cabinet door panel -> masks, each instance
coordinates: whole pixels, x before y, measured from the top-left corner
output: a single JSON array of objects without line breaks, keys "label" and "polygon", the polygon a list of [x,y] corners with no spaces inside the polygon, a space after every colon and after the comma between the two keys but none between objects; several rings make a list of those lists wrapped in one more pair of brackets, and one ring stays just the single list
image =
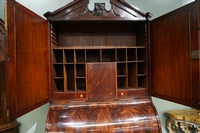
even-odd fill
[{"label": "cabinet door panel", "polygon": [[194,81],[194,77],[199,78],[192,73],[193,70],[192,65],[194,61],[191,56],[191,53],[193,45],[197,45],[198,41],[196,37],[197,33],[193,28],[197,26],[196,11],[196,7],[194,3],[184,7],[167,14],[152,21],[150,25],[151,30],[150,34],[151,42],[150,54],[151,60],[150,68],[151,78],[150,84],[151,88],[151,95],[162,98],[168,100],[186,105],[195,107],[197,106],[197,102],[194,97],[196,92],[195,93],[195,88],[193,88]]},{"label": "cabinet door panel", "polygon": [[[8,29],[10,28],[14,28],[14,30],[8,30],[8,53],[10,57],[10,61],[8,63],[8,70],[11,70],[11,72],[8,71],[8,84],[9,93],[8,93],[10,100],[10,112],[11,118],[14,118],[24,114],[41,105],[49,101],[50,97],[50,73],[49,69],[50,69],[49,43],[48,38],[49,38],[48,29],[48,22],[44,19],[35,14],[19,4],[15,2],[11,3],[8,2],[8,6],[12,11],[8,12],[8,17],[14,17],[14,19],[9,19],[8,25]],[[14,27],[11,26],[14,25]]]}]

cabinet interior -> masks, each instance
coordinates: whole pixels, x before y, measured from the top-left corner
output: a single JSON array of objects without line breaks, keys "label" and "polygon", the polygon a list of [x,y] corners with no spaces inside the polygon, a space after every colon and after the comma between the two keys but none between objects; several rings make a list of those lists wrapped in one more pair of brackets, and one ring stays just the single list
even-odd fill
[{"label": "cabinet interior", "polygon": [[[51,29],[52,58],[53,84],[54,92],[70,92],[74,93],[83,92],[83,93],[87,91],[86,84],[86,63],[92,63],[115,62],[117,67],[117,90],[125,91],[134,90],[147,89],[147,33],[147,27],[145,22],[121,21],[68,21],[62,22],[52,22]],[[135,94],[130,93],[131,96]]]}]

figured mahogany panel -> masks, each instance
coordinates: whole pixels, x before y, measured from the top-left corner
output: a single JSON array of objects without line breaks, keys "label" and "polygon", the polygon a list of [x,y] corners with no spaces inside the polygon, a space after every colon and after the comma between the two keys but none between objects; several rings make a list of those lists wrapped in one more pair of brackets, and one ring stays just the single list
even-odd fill
[{"label": "figured mahogany panel", "polygon": [[[42,105],[50,100],[50,48],[48,38],[49,40],[48,27],[48,22],[44,19],[35,14],[21,5],[15,2],[8,4],[10,10],[8,13],[9,22],[8,25],[8,40],[8,70],[9,68],[8,77],[8,88],[10,100],[9,100],[11,119],[15,118],[26,113],[31,110]],[[16,13],[13,17],[11,13]]]},{"label": "figured mahogany panel", "polygon": [[86,66],[86,85],[88,97],[88,99],[97,98],[116,98],[117,80],[116,63],[112,62],[114,63],[87,63]]},{"label": "figured mahogany panel", "polygon": [[191,14],[193,14],[190,16],[191,24],[191,58],[191,80],[192,98],[192,106],[196,108],[200,109],[200,88],[200,64],[199,60],[200,58],[199,54],[200,38],[200,29],[199,31],[200,23],[200,0],[196,0],[192,6]]},{"label": "figured mahogany panel", "polygon": [[150,29],[150,38],[151,43],[150,52],[150,68],[151,79],[150,77],[151,94],[154,96],[169,100],[190,106],[196,106],[193,99],[196,92],[193,90],[196,88],[193,84],[198,76],[193,74],[199,72],[197,71],[190,73],[195,69],[191,68],[194,67],[194,61],[191,56],[191,50],[194,45],[198,45],[196,36],[197,32],[195,29],[197,25],[197,20],[195,17],[197,12],[195,6],[194,8],[194,3],[189,5],[182,8],[176,10],[152,21],[151,20]]},{"label": "figured mahogany panel", "polygon": [[107,133],[115,133],[113,132],[122,133],[161,133],[160,125],[157,113],[154,107],[150,98],[141,98],[139,99],[125,99],[111,100],[113,99],[105,100],[97,100],[80,102],[76,101],[72,102],[60,102],[51,104],[49,112],[47,117],[46,128],[46,133],[57,132],[83,133],[84,132]]}]

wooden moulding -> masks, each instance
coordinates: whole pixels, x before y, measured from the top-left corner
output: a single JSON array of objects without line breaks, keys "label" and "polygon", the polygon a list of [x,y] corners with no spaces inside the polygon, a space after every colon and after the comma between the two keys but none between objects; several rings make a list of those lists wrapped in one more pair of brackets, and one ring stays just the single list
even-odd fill
[{"label": "wooden moulding", "polygon": [[123,20],[140,21],[144,21],[148,18],[151,17],[150,13],[145,13],[140,10],[132,5],[131,5],[123,0],[110,0],[111,8],[110,10],[106,10],[105,5],[105,3],[95,3],[93,12],[88,9],[89,0],[74,0],[74,1],[64,6],[53,12],[48,12],[43,15],[50,21],[54,21],[73,20],[100,20],[107,21],[109,17],[110,20]]}]

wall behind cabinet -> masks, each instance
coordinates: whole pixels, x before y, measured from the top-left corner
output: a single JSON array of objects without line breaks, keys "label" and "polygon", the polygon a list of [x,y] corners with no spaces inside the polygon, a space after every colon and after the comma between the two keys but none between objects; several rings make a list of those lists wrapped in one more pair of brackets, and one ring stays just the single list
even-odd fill
[{"label": "wall behind cabinet", "polygon": [[0,0],[0,17],[3,21],[4,19],[4,0]]},{"label": "wall behind cabinet", "polygon": [[[150,13],[154,15],[153,16],[151,19],[152,19],[156,18],[166,13],[178,8],[194,1],[196,0],[124,0],[131,4],[137,7],[141,10],[145,12],[152,12]],[[70,2],[74,0],[57,0],[59,1],[53,0],[15,0],[20,3],[26,7],[33,11],[39,15],[43,17],[43,14],[47,12],[48,11],[53,11],[59,8],[60,7],[65,5],[65,4]],[[96,2],[105,2],[105,3],[109,4],[109,0],[90,0],[89,10],[90,8],[92,11],[93,3]],[[109,9],[108,5],[107,6],[108,8],[105,9]]]},{"label": "wall behind cabinet", "polygon": [[[152,19],[156,18],[164,14],[191,2],[195,0],[125,0],[128,2],[132,4],[140,9],[145,12],[151,12],[153,15]],[[34,131],[38,133],[42,133],[44,132],[46,115],[47,112],[49,107],[49,103],[17,119],[22,125],[20,127],[20,133],[33,133]],[[20,0],[16,0],[16,1],[25,6],[34,12],[43,17],[43,14],[48,11],[53,11],[58,8],[72,1],[73,0]],[[187,106],[183,106],[179,104],[174,103],[164,100],[156,98],[153,97],[153,101],[156,107],[160,117],[162,126],[163,128],[163,133],[166,133],[165,126],[165,124],[166,116],[164,116],[164,112],[168,110],[177,109],[188,109],[188,107]],[[4,0],[0,0],[0,18],[4,18],[3,10]],[[91,0],[91,4],[95,1],[100,2],[107,2],[110,0]],[[35,130],[34,128],[35,124],[37,124]],[[88,7],[92,9],[92,6]]]}]

